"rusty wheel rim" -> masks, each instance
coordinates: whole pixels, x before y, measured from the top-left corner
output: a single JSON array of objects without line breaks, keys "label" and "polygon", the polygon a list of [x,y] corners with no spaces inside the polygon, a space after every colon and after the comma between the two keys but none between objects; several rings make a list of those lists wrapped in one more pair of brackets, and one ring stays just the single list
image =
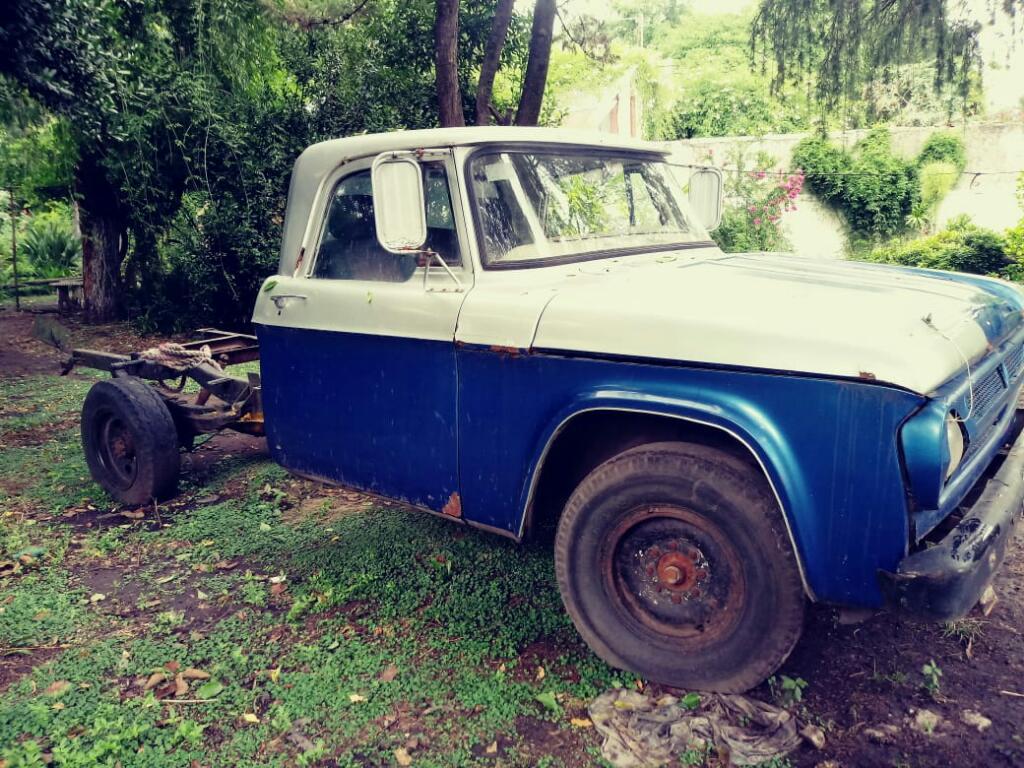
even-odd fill
[{"label": "rusty wheel rim", "polygon": [[105,470],[120,487],[125,488],[132,486],[137,474],[138,464],[134,439],[131,432],[123,421],[111,412],[105,412],[99,415],[96,443],[96,453]]},{"label": "rusty wheel rim", "polygon": [[602,574],[607,590],[620,610],[646,629],[694,648],[718,641],[729,635],[739,621],[746,591],[745,579],[737,551],[720,528],[691,510],[676,505],[651,505],[632,510],[613,529],[602,552]]}]

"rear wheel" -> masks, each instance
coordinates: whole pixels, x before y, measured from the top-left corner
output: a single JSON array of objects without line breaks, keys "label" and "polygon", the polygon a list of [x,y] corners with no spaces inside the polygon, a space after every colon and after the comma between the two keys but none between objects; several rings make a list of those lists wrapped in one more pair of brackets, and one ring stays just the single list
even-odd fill
[{"label": "rear wheel", "polygon": [[180,469],[179,441],[173,418],[164,401],[153,388],[137,378],[126,377],[100,381],[92,386],[83,404],[81,430],[84,453],[93,479],[118,501],[131,505],[138,505],[174,494]]},{"label": "rear wheel", "polygon": [[804,606],[802,582],[780,510],[762,475],[739,459],[721,451],[686,443],[657,443],[631,449],[601,464],[581,483],[565,507],[556,538],[556,569],[563,600],[578,630],[595,652],[609,663],[671,686],[737,693],[755,686],[780,667],[801,634]]}]

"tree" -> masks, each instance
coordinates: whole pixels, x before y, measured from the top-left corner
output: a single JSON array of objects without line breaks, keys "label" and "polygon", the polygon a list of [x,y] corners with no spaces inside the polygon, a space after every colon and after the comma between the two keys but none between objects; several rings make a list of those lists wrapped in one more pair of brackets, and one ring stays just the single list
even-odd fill
[{"label": "tree", "polygon": [[436,0],[435,43],[435,64],[439,122],[443,127],[464,126],[465,120],[459,83],[457,55],[459,38],[459,0]]},{"label": "tree", "polygon": [[751,45],[753,53],[772,74],[773,86],[777,90],[787,82],[798,82],[809,75],[815,82],[818,101],[826,108],[835,108],[843,98],[859,98],[862,86],[882,68],[931,60],[936,88],[950,82],[958,84],[964,94],[968,90],[972,73],[979,71],[978,24],[965,18],[952,16],[949,0],[760,0],[759,9],[752,26]]},{"label": "tree", "polygon": [[488,125],[493,107],[491,102],[495,79],[513,14],[514,0],[497,0],[496,10],[486,44],[484,57],[481,64],[476,93],[476,124],[481,125]]},{"label": "tree", "polygon": [[13,0],[0,31],[0,73],[9,77],[49,110],[64,116],[74,128],[81,155],[75,174],[82,218],[84,295],[88,314],[97,321],[113,319],[118,310],[120,265],[123,254],[124,223],[114,186],[92,177],[101,162],[101,147],[110,134],[111,120],[117,115],[117,80],[128,48],[113,30],[118,26],[132,34],[138,29],[133,14],[93,0],[69,0],[59,3]]},{"label": "tree", "polygon": [[529,47],[529,55],[518,108],[515,119],[516,125],[531,126],[538,125],[549,66],[554,24],[557,8],[555,0],[537,0],[534,11]]}]

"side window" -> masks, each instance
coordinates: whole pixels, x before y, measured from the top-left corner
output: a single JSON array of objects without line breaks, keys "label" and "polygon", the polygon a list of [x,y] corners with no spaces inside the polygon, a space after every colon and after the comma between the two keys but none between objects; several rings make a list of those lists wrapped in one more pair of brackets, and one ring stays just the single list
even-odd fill
[{"label": "side window", "polygon": [[[368,169],[347,176],[338,183],[333,191],[312,273],[313,277],[326,279],[404,282],[411,278],[417,266],[416,257],[389,253],[379,245],[376,236],[371,179]],[[446,173],[442,163],[425,163],[423,167],[427,206],[428,235],[426,246],[438,252],[450,264],[457,264],[461,261]]]},{"label": "side window", "polygon": [[429,162],[423,164],[426,205],[427,237],[425,247],[438,253],[449,266],[461,265],[462,260],[453,212],[448,176],[443,162]]}]

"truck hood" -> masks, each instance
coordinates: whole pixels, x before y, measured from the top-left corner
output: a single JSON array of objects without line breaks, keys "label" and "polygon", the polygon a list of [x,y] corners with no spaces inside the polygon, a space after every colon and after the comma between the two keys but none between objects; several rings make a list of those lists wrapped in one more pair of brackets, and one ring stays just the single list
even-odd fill
[{"label": "truck hood", "polygon": [[634,357],[875,380],[927,395],[979,359],[1021,324],[1024,294],[1013,284],[978,276],[851,262],[814,260],[793,256],[740,254],[662,254],[652,258],[590,263],[559,286],[541,314],[532,345],[535,349]]}]

